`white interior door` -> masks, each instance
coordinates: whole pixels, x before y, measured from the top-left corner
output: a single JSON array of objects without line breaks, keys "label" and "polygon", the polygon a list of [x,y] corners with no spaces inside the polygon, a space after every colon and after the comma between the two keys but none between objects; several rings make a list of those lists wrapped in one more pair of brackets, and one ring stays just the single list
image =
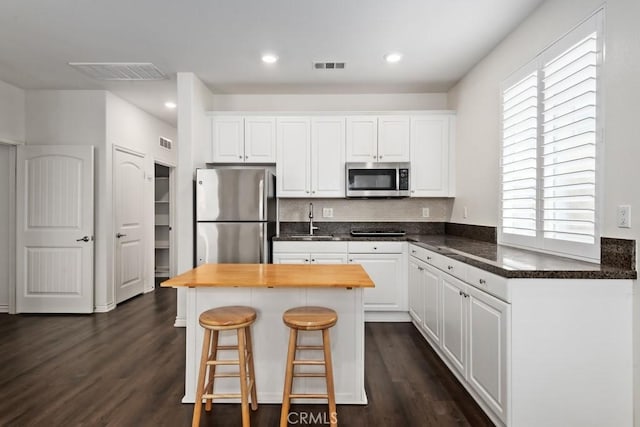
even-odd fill
[{"label": "white interior door", "polygon": [[113,161],[115,232],[115,294],[116,304],[142,293],[144,289],[144,262],[145,258],[144,219],[145,182],[144,161],[142,156],[114,148]]},{"label": "white interior door", "polygon": [[94,150],[92,146],[51,146],[20,146],[17,153],[16,260],[16,311],[40,313],[92,313],[94,308],[93,293],[94,289],[93,274],[94,192]]}]

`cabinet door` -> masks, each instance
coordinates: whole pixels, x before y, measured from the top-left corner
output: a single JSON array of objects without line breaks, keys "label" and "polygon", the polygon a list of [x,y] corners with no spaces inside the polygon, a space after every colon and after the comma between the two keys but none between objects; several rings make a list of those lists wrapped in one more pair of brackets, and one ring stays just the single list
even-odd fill
[{"label": "cabinet door", "polygon": [[510,345],[508,331],[508,326],[510,322],[510,305],[470,286],[467,288],[469,296],[468,329],[468,375],[467,380],[483,399],[503,421],[506,421],[507,409],[508,380],[507,375],[507,349]]},{"label": "cabinet door", "polygon": [[212,162],[217,163],[233,163],[244,162],[244,121],[242,117],[236,116],[226,116],[222,117],[216,117],[212,118]]},{"label": "cabinet door", "polygon": [[406,311],[406,294],[407,290],[405,281],[406,276],[402,274],[403,268],[406,272],[406,264],[403,265],[403,258],[402,254],[349,254],[349,264],[361,264],[376,286],[372,289],[368,288],[364,289],[364,302],[365,310],[378,311]]},{"label": "cabinet door", "polygon": [[441,278],[442,299],[441,301],[443,325],[441,339],[441,347],[445,355],[456,369],[464,376],[465,374],[465,366],[466,318],[465,299],[461,293],[466,289],[465,285],[453,277],[443,274]]},{"label": "cabinet door", "polygon": [[378,143],[377,126],[377,118],[370,116],[352,116],[346,118],[346,162],[375,162],[378,158],[377,147]]},{"label": "cabinet door", "polygon": [[322,253],[320,254],[311,254],[311,264],[346,264],[348,260],[347,253]]},{"label": "cabinet door", "polygon": [[436,344],[440,343],[440,329],[441,327],[440,304],[441,284],[438,271],[431,267],[424,265],[422,273],[422,278],[424,301],[424,328],[426,332]]},{"label": "cabinet door", "polygon": [[311,260],[310,254],[304,253],[273,253],[273,264],[306,264],[310,263],[310,258]]},{"label": "cabinet door", "polygon": [[323,117],[312,120],[311,159],[311,197],[338,197],[343,198],[345,194],[345,117]]},{"label": "cabinet door", "polygon": [[449,166],[450,132],[450,115],[435,115],[433,116],[414,116],[411,120],[411,175],[410,180],[412,197],[449,197],[449,176],[450,170]]},{"label": "cabinet door", "polygon": [[244,131],[245,141],[244,145],[245,149],[245,161],[255,163],[275,163],[276,159],[276,129],[275,118],[271,117],[247,117],[245,120],[245,126]]},{"label": "cabinet door", "polygon": [[383,116],[378,118],[378,161],[383,162],[406,162],[410,161],[410,120],[408,116]]},{"label": "cabinet door", "polygon": [[422,327],[424,320],[424,308],[423,281],[423,268],[415,261],[410,258],[409,263],[408,286],[408,306],[410,315],[416,323],[418,325]]},{"label": "cabinet door", "polygon": [[310,118],[291,117],[277,119],[277,155],[276,170],[278,193],[278,197],[310,197]]}]

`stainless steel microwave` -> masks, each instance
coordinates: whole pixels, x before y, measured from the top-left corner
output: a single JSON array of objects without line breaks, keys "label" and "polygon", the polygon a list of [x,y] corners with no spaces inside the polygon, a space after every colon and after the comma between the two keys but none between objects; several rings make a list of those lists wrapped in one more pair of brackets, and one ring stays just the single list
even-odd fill
[{"label": "stainless steel microwave", "polygon": [[409,179],[410,175],[410,162],[386,163],[356,163],[348,162],[346,165],[346,175],[345,179],[346,187],[346,196],[351,198],[362,197],[366,198],[381,197],[408,197],[410,194]]}]

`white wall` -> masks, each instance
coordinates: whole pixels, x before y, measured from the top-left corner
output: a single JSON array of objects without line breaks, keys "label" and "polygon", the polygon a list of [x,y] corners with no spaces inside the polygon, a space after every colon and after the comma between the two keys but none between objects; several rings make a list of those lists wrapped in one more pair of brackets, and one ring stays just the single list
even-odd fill
[{"label": "white wall", "polygon": [[[508,76],[602,5],[602,0],[548,0],[535,11],[509,36],[462,79],[449,93],[449,108],[457,110],[457,196],[453,206],[452,221],[471,224],[494,225],[498,224],[499,183],[498,176],[500,136],[500,83]],[[640,181],[640,144],[637,140],[637,104],[640,97],[640,42],[640,27],[638,23],[640,4],[637,0],[607,0],[605,14],[605,59],[603,67],[603,81],[605,130],[602,232],[603,236],[640,240],[640,217],[636,218],[629,230],[616,227],[616,205],[629,204],[640,213],[640,192],[637,185]],[[635,346],[636,427],[640,425],[640,302],[636,281]],[[464,206],[468,207],[468,219],[462,216]]]},{"label": "white wall", "polygon": [[[181,72],[177,74],[178,89],[178,138],[180,142],[178,146],[178,164],[176,186],[176,205],[180,207],[176,213],[176,234],[177,272],[181,273],[192,268],[194,259],[193,248],[194,243],[193,228],[194,215],[193,208],[193,181],[195,168],[204,167],[210,151],[209,143],[211,130],[206,112],[212,109],[212,95],[209,90],[195,74],[188,72]],[[176,326],[185,326],[186,322],[185,314],[186,302],[184,289],[179,289],[177,303]]]},{"label": "white wall", "polygon": [[0,142],[17,143],[23,143],[25,140],[25,92],[21,89],[1,81],[0,82]]},{"label": "white wall", "polygon": [[[145,166],[149,177],[153,177],[153,161],[158,160],[168,164],[177,164],[177,152],[166,153],[157,147],[159,136],[166,136],[177,145],[175,128],[149,115],[136,107],[105,91],[29,90],[26,97],[26,144],[52,144],[93,145],[95,149],[95,180],[96,184],[95,199],[95,311],[108,311],[115,305],[113,267],[113,225],[111,157],[113,143],[145,154]],[[147,193],[146,206],[147,228],[145,232],[148,243],[145,284],[147,290],[153,286],[153,183],[150,179]]]},{"label": "white wall", "polygon": [[15,166],[15,147],[7,145],[0,144],[0,312],[8,312],[10,303],[10,288],[14,286],[15,280]]},{"label": "white wall", "polygon": [[228,95],[216,94],[212,96],[212,109],[218,111],[363,111],[447,109],[447,93],[420,93],[418,94],[232,94]]},{"label": "white wall", "polygon": [[[176,128],[154,117],[111,93],[106,92],[106,155],[107,189],[99,203],[104,205],[105,214],[111,219],[115,213],[113,209],[113,190],[112,159],[114,146],[125,148],[144,155],[145,183],[145,218],[149,219],[145,224],[144,234],[146,244],[145,248],[144,283],[144,291],[151,291],[155,288],[154,259],[155,255],[154,246],[155,235],[154,224],[154,163],[157,161],[169,166],[177,166],[177,151]],[[113,239],[107,239],[107,265],[114,265],[115,243]],[[160,136],[168,138],[173,142],[172,150],[167,150],[159,145]],[[107,295],[107,305],[111,306],[115,301],[115,287],[111,286]],[[115,232],[112,220],[107,226],[107,236],[113,236]]]}]

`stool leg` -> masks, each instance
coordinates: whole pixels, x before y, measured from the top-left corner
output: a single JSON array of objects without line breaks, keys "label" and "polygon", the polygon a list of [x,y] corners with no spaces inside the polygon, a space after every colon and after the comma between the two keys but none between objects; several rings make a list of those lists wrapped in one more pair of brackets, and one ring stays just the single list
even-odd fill
[{"label": "stool leg", "polygon": [[245,332],[245,328],[240,328],[237,330],[238,348],[239,358],[240,380],[242,414],[242,427],[250,427],[250,417],[248,400],[247,379],[246,347],[245,346],[246,339]]},{"label": "stool leg", "polygon": [[290,334],[286,367],[285,382],[284,386],[282,406],[281,410],[280,427],[287,427],[290,407],[290,395],[292,391],[294,365],[293,364],[295,357],[297,342],[297,337],[298,331],[292,327],[290,330]]},{"label": "stool leg", "polygon": [[335,396],[333,374],[331,351],[329,329],[322,329],[323,341],[323,345],[325,364],[326,385],[327,389],[329,411],[330,425],[332,427],[337,427],[337,413],[335,400]]},{"label": "stool leg", "polygon": [[201,361],[199,371],[198,380],[194,405],[194,409],[192,421],[192,427],[197,427],[199,426],[202,407],[202,398],[204,391],[204,384],[207,368],[207,361],[209,356],[208,352],[210,347],[211,334],[211,330],[205,328],[202,349]]},{"label": "stool leg", "polygon": [[251,327],[247,326],[245,329],[246,333],[246,341],[247,353],[249,356],[249,361],[248,365],[249,377],[252,386],[251,389],[251,409],[255,411],[258,407],[257,395],[255,374],[254,365],[254,357],[253,353],[252,340]]},{"label": "stool leg", "polygon": [[[212,332],[211,348],[210,348],[208,360],[216,360],[217,358],[218,342],[219,332],[216,330]],[[208,377],[206,383],[208,385],[206,393],[208,394],[212,394],[214,389],[214,383],[215,377],[216,365],[210,365],[208,371]],[[205,411],[209,412],[212,408],[212,399],[205,399]]]}]

